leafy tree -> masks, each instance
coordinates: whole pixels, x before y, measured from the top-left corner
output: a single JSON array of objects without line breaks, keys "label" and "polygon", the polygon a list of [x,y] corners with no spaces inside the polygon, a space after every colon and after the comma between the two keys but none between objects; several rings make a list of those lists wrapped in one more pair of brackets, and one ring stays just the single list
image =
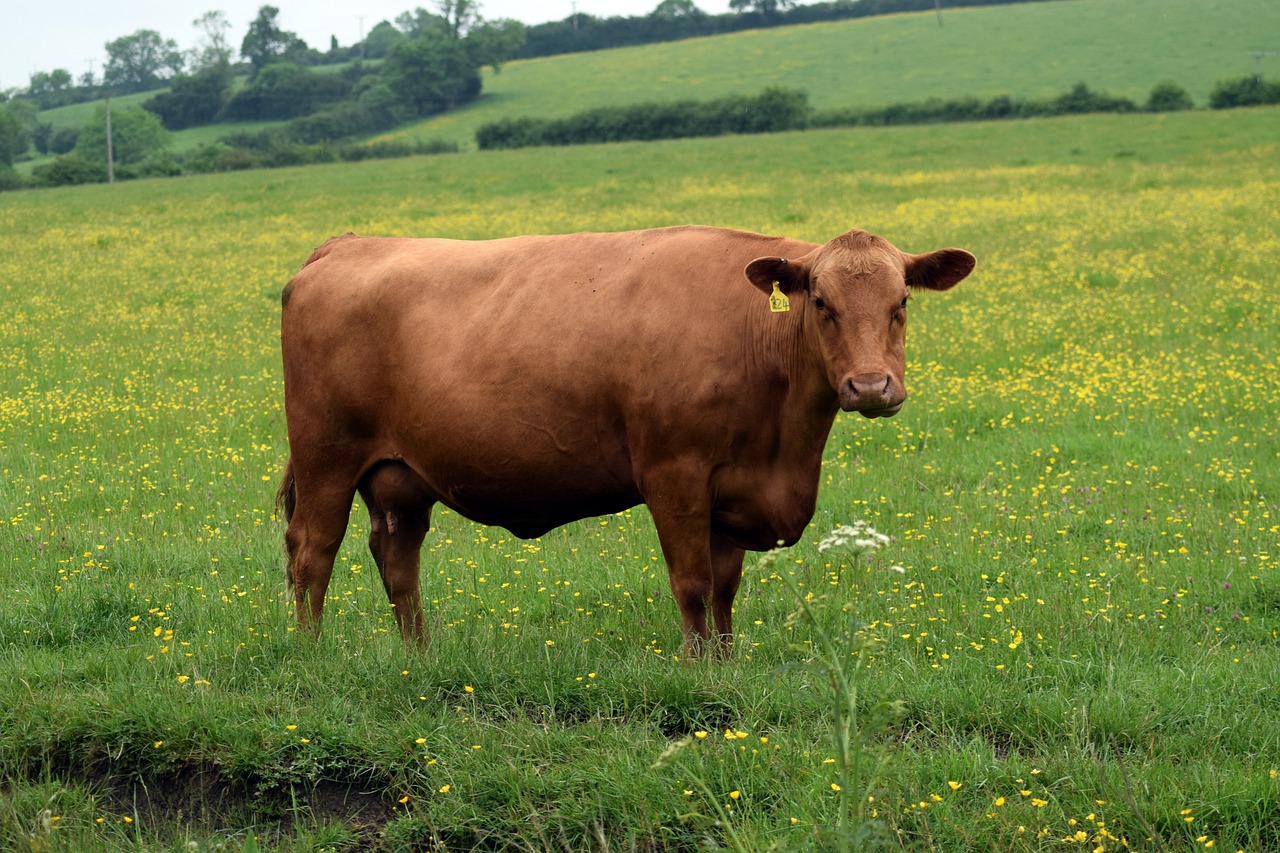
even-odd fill
[{"label": "leafy tree", "polygon": [[664,0],[650,13],[653,18],[665,21],[674,21],[689,18],[705,17],[705,13],[691,0]]},{"label": "leafy tree", "polygon": [[733,10],[741,13],[750,11],[754,11],[764,17],[770,17],[794,5],[794,0],[730,0],[729,7]]},{"label": "leafy tree", "polygon": [[[111,117],[113,159],[116,163],[124,165],[140,162],[153,153],[162,150],[171,143],[170,135],[157,116],[139,106],[112,109]],[[77,157],[91,163],[106,163],[107,153],[106,124],[106,110],[100,105],[82,127],[74,152]]]},{"label": "leafy tree", "polygon": [[474,0],[435,0],[435,5],[444,21],[445,35],[453,40],[459,40],[465,37],[472,27],[478,24],[481,20],[479,13],[479,3]]},{"label": "leafy tree", "polygon": [[42,109],[51,109],[72,102],[74,80],[70,72],[64,69],[55,69],[50,72],[34,72],[30,75],[27,96],[37,102]]},{"label": "leafy tree", "polygon": [[108,59],[104,73],[104,83],[126,92],[144,91],[162,86],[164,81],[180,71],[184,65],[182,56],[173,40],[164,40],[156,30],[141,29],[130,35],[124,36],[106,44]]},{"label": "leafy tree", "polygon": [[387,87],[417,115],[427,115],[455,107],[478,96],[481,86],[480,76],[462,43],[437,31],[429,31],[423,35],[395,46],[386,58],[381,76]]},{"label": "leafy tree", "polygon": [[364,49],[363,56],[368,59],[385,57],[390,50],[397,44],[405,40],[406,36],[402,31],[388,21],[384,20],[375,25],[364,39]]},{"label": "leafy tree", "polygon": [[38,108],[29,101],[14,99],[0,107],[0,165],[9,166],[19,157],[26,153],[31,144],[33,136],[39,125],[37,118]]},{"label": "leafy tree", "polygon": [[233,121],[289,119],[308,114],[325,105],[339,101],[348,96],[352,87],[351,82],[340,74],[317,74],[287,62],[277,62],[263,68],[250,84],[240,91],[227,103],[222,118]]},{"label": "leafy tree", "polygon": [[7,106],[0,108],[0,167],[9,168],[17,157],[28,149],[29,143],[29,138],[24,132],[18,119]]},{"label": "leafy tree", "polygon": [[444,31],[448,25],[445,19],[418,6],[411,12],[405,12],[396,17],[395,22],[396,26],[410,39],[417,38],[429,32],[436,31]]},{"label": "leafy tree", "polygon": [[49,145],[49,151],[54,154],[60,155],[68,153],[74,149],[79,137],[79,130],[72,128],[61,128],[52,134]]},{"label": "leafy tree", "polygon": [[277,23],[279,8],[265,4],[259,10],[257,17],[251,22],[241,47],[241,55],[251,63],[255,77],[264,68],[279,59],[306,53],[307,45],[292,32],[282,30]]},{"label": "leafy tree", "polygon": [[526,31],[524,24],[514,19],[501,19],[494,21],[482,21],[471,28],[463,41],[464,46],[472,62],[476,67],[491,66],[495,72],[500,71],[500,63],[505,62],[516,54],[525,43]]},{"label": "leafy tree", "polygon": [[232,26],[222,11],[209,11],[193,21],[193,26],[203,35],[196,47],[189,52],[188,64],[194,73],[198,73],[209,68],[230,65],[233,51],[228,41],[228,33]]},{"label": "leafy tree", "polygon": [[226,104],[233,77],[230,65],[225,62],[208,66],[192,75],[180,74],[172,80],[169,91],[160,93],[143,104],[144,108],[160,117],[165,127],[171,130],[178,130],[213,123]]}]

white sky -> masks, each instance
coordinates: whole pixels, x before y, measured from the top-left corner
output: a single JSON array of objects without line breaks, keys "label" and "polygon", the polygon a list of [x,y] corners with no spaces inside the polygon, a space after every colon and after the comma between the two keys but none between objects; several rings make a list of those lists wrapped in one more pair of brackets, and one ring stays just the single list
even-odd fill
[{"label": "white sky", "polygon": [[[434,9],[430,0],[119,0],[35,0],[5,13],[0,32],[0,89],[26,86],[32,72],[65,68],[77,79],[91,67],[99,81],[106,61],[105,43],[143,28],[157,30],[163,38],[175,40],[183,51],[193,46],[199,36],[191,22],[209,10],[223,10],[232,26],[228,39],[236,51],[260,5],[273,5],[281,10],[277,20],[283,29],[294,32],[312,47],[326,51],[334,34],[344,47],[361,40],[361,15],[365,33],[381,20],[393,20],[400,13],[418,7]],[[572,13],[574,0],[481,0],[480,11],[485,18],[515,18],[531,24],[564,19]],[[576,0],[577,11],[602,17],[639,15],[649,13],[661,0]],[[728,11],[728,0],[695,0],[697,7],[716,15]]]}]

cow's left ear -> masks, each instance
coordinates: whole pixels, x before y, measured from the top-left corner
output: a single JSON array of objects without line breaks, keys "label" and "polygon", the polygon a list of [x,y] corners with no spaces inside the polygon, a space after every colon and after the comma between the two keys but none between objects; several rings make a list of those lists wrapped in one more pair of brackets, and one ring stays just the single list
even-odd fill
[{"label": "cow's left ear", "polygon": [[807,266],[802,263],[779,257],[766,257],[754,260],[745,267],[745,275],[755,286],[767,294],[772,293],[774,282],[778,282],[780,291],[787,294],[809,289],[809,272]]},{"label": "cow's left ear", "polygon": [[916,255],[903,253],[906,284],[911,287],[942,291],[949,289],[969,275],[975,267],[976,259],[972,254],[962,249],[948,248]]}]

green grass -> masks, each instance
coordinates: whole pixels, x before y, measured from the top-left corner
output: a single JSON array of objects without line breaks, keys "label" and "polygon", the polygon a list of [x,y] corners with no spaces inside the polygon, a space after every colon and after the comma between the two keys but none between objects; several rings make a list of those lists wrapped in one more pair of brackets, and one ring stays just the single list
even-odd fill
[{"label": "green grass", "polygon": [[[794,609],[777,572],[749,567],[738,602],[736,655],[723,665],[679,662],[679,620],[644,509],[570,525],[529,543],[441,512],[423,554],[432,647],[403,649],[365,547],[361,509],[339,559],[320,641],[298,641],[283,588],[280,530],[270,505],[285,450],[278,354],[278,290],[317,243],[342,231],[472,237],[703,222],[823,239],[862,225],[913,251],[958,244],[979,256],[978,272],[953,292],[919,298],[912,309],[907,408],[888,422],[841,416],[828,445],[818,512],[809,535],[782,559],[805,589],[851,605],[881,649],[864,674],[866,696],[905,700],[907,713],[889,732],[892,763],[871,807],[891,846],[909,850],[1273,849],[1280,845],[1279,780],[1280,493],[1276,204],[1280,191],[1276,109],[775,135],[662,143],[484,153],[14,193],[0,205],[0,300],[0,589],[0,848],[24,850],[237,850],[251,835],[266,849],[691,849],[732,838],[716,817],[725,806],[742,849],[806,849],[837,814],[827,708],[785,618]],[[814,543],[835,524],[863,517],[897,540],[835,587]],[[652,768],[674,739],[707,731],[675,764]]]}]

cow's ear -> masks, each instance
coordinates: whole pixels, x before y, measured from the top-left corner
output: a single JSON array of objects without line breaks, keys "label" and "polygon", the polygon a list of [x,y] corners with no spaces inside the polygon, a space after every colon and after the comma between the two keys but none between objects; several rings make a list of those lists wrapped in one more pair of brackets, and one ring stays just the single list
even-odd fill
[{"label": "cow's ear", "polygon": [[755,286],[767,294],[772,293],[774,281],[779,284],[779,289],[784,293],[792,293],[809,289],[809,274],[807,266],[799,262],[779,257],[766,257],[754,260],[746,266],[745,275]]},{"label": "cow's ear", "polygon": [[942,291],[949,289],[969,275],[975,267],[976,259],[971,253],[961,249],[949,248],[923,254],[913,255],[903,253],[906,284],[911,287]]}]

